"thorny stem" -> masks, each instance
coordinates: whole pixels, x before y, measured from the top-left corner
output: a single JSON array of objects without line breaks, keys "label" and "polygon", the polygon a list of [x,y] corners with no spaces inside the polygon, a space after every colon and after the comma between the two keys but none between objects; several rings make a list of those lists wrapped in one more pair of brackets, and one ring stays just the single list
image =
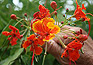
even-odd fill
[{"label": "thorny stem", "polygon": [[43,59],[42,65],[44,65],[45,58],[47,53],[46,54],[47,50],[47,42],[45,42],[45,51]]}]

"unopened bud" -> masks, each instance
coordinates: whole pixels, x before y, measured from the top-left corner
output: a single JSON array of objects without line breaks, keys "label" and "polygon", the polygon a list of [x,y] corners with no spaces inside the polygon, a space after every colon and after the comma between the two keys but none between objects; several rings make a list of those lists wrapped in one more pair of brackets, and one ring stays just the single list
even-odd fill
[{"label": "unopened bud", "polygon": [[63,22],[65,21],[61,21],[61,24],[65,23]]},{"label": "unopened bud", "polygon": [[23,27],[23,25],[20,26]]},{"label": "unopened bud", "polygon": [[70,23],[67,24],[70,25]]},{"label": "unopened bud", "polygon": [[9,17],[12,17],[10,18],[16,20],[17,18],[15,14],[13,14]]},{"label": "unopened bud", "polygon": [[62,16],[65,17],[65,14]]},{"label": "unopened bud", "polygon": [[81,21],[84,22],[85,20],[85,18],[82,18]]},{"label": "unopened bud", "polygon": [[24,35],[20,35],[20,40],[23,36]]},{"label": "unopened bud", "polygon": [[73,25],[76,26],[76,24]]},{"label": "unopened bud", "polygon": [[80,34],[82,34],[82,29],[80,29]]},{"label": "unopened bud", "polygon": [[84,41],[88,39],[88,36],[83,34],[82,34],[78,36],[78,40],[83,41]]},{"label": "unopened bud", "polygon": [[57,8],[57,5],[55,1],[52,1],[50,5],[54,10]]},{"label": "unopened bud", "polygon": [[70,11],[68,10],[70,9],[66,8],[66,12]]},{"label": "unopened bud", "polygon": [[27,17],[27,13],[26,13],[23,15]]},{"label": "unopened bud", "polygon": [[67,39],[69,37],[66,35],[62,37],[65,39]]},{"label": "unopened bud", "polygon": [[54,13],[57,17],[57,11],[54,11]]}]

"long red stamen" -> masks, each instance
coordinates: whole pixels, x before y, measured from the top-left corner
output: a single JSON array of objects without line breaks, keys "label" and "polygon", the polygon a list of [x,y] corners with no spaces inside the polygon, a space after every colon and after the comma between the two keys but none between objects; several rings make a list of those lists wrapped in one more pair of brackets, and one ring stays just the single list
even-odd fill
[{"label": "long red stamen", "polygon": [[69,60],[69,65],[71,65],[71,60]]},{"label": "long red stamen", "polygon": [[88,35],[89,37],[91,26],[89,21],[88,20],[89,30]]},{"label": "long red stamen", "polygon": [[33,51],[32,62],[31,60],[31,65],[33,65],[34,57],[34,51]]},{"label": "long red stamen", "polygon": [[93,16],[91,13],[85,13],[90,15]]}]

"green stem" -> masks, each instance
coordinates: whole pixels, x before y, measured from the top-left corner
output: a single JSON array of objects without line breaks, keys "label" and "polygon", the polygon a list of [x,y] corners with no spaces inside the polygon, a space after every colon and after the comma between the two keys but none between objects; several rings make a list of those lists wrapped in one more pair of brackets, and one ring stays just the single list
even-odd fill
[{"label": "green stem", "polygon": [[16,20],[17,21],[19,21],[14,25],[14,26],[18,25],[20,23],[28,29],[30,30],[30,28],[22,23],[21,21],[25,19],[18,20],[20,21]]},{"label": "green stem", "polygon": [[24,33],[21,35],[23,35],[27,32],[27,28]]},{"label": "green stem", "polygon": [[45,45],[45,51],[43,59],[42,65],[44,65],[45,58],[47,53],[46,54],[47,50],[47,42],[45,42],[46,47]]},{"label": "green stem", "polygon": [[21,21],[15,20],[18,21],[14,26],[18,25],[23,19],[19,20]]},{"label": "green stem", "polygon": [[58,36],[56,36],[60,42],[63,48],[66,48],[66,46]]},{"label": "green stem", "polygon": [[66,20],[69,20],[76,15],[73,15]]}]

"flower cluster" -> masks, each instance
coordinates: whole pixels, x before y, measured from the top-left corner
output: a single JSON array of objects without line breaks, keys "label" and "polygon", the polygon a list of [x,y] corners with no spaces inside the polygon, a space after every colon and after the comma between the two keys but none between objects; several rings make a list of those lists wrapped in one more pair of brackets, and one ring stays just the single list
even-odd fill
[{"label": "flower cluster", "polygon": [[[17,21],[16,26],[19,23],[23,24],[21,26],[21,27],[25,27],[27,30],[31,32],[32,33],[27,34],[29,33],[25,34],[28,35],[23,37],[26,37],[27,38],[23,40],[25,40],[22,44],[22,49],[23,47],[26,51],[27,47],[31,46],[30,47],[30,51],[32,51],[33,52],[32,61],[31,65],[33,64],[34,55],[37,54],[35,55],[39,55],[41,54],[43,49],[42,50],[42,46],[46,43],[44,42],[49,42],[49,40],[51,40],[55,37],[57,33],[59,33],[61,29],[60,28],[65,25],[68,24],[70,25],[71,24],[67,21],[70,21],[72,17],[75,17],[77,21],[79,20],[88,21],[89,27],[89,31],[88,35],[86,35],[82,34],[82,30],[80,29],[81,30],[73,33],[74,35],[74,36],[70,38],[72,39],[74,40],[71,42],[66,46],[62,41],[60,42],[64,49],[65,49],[61,56],[62,59],[64,57],[62,56],[67,57],[68,57],[70,61],[76,62],[75,61],[80,58],[79,49],[80,51],[83,46],[83,42],[88,39],[88,38],[90,31],[90,18],[89,18],[85,15],[87,14],[82,11],[83,9],[86,10],[86,8],[85,8],[83,3],[82,5],[82,9],[78,4],[77,0],[76,1],[76,3],[77,7],[74,13],[71,17],[67,19],[68,18],[64,18],[67,20],[61,22],[62,25],[59,25],[59,23],[57,19],[58,19],[57,16],[57,11],[58,9],[62,8],[60,7],[57,9],[57,3],[55,1],[51,2],[50,6],[52,7],[54,11],[52,13],[48,12],[50,11],[42,5],[39,5],[39,9],[40,11],[34,13],[33,16],[33,20],[32,18],[31,22],[28,23],[28,21],[24,20],[26,19],[21,19],[21,20],[25,21],[25,25],[24,23],[20,21],[18,21],[20,19],[18,16],[17,18],[15,14],[13,14],[11,15],[11,19],[13,19]],[[19,31],[16,27],[9,25],[9,29],[13,30],[11,32],[5,31],[2,32],[2,34],[6,36],[10,36],[12,37],[8,37],[8,39],[12,46],[16,45],[17,44],[17,40],[22,38],[24,34],[27,32],[25,29],[25,33],[24,31],[23,35],[20,35]],[[65,39],[69,38],[68,36],[63,36],[64,40]],[[53,15],[50,14],[53,14],[55,15],[55,19],[52,18]],[[26,17],[28,17],[26,12],[24,15]],[[69,10],[67,7],[66,12],[69,12]],[[32,25],[30,27],[29,23]],[[65,15],[62,16],[65,17]],[[65,33],[67,33],[66,31]],[[60,38],[59,39],[60,41]]]},{"label": "flower cluster", "polygon": [[19,30],[13,26],[9,25],[9,27],[12,31],[11,32],[5,31],[2,32],[3,35],[7,36],[11,35],[11,37],[8,37],[8,39],[13,47],[15,45],[17,44],[17,40],[22,38],[23,36],[24,35],[20,35]]}]

